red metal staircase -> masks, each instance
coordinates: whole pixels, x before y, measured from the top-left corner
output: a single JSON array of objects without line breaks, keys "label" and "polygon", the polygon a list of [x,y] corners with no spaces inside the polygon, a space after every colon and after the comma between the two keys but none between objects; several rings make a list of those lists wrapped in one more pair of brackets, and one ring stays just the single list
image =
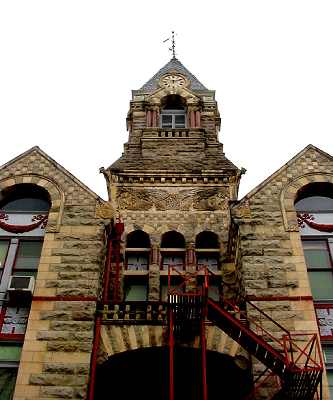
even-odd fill
[{"label": "red metal staircase", "polygon": [[[292,334],[259,309],[255,304],[247,301],[244,311],[240,310],[238,306],[223,300],[219,304],[208,297],[208,283],[209,279],[207,267],[193,274],[183,274],[183,281],[179,287],[171,289],[170,283],[171,271],[175,270],[178,274],[182,275],[179,271],[169,267],[168,316],[169,364],[169,400],[174,400],[174,347],[176,341],[185,341],[196,336],[200,337],[202,360],[202,384],[203,390],[202,399],[207,400],[206,349],[205,325],[208,320],[218,327],[264,365],[266,369],[257,379],[253,390],[244,400],[256,399],[259,392],[272,376],[278,377],[279,387],[275,393],[271,396],[271,400],[306,400],[321,399],[321,382],[323,366],[319,342],[317,334]],[[186,292],[186,285],[200,273],[202,275],[204,270],[204,284]],[[273,335],[265,326],[274,326]],[[278,339],[276,334],[277,331],[282,335]],[[255,315],[249,319],[249,314]]]}]

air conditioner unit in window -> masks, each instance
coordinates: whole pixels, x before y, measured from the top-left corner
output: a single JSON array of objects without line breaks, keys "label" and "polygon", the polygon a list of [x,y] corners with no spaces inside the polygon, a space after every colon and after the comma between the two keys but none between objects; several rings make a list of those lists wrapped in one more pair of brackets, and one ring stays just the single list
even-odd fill
[{"label": "air conditioner unit in window", "polygon": [[10,278],[8,288],[8,292],[10,300],[27,300],[31,299],[35,284],[35,278],[32,276],[28,276],[12,275]]}]

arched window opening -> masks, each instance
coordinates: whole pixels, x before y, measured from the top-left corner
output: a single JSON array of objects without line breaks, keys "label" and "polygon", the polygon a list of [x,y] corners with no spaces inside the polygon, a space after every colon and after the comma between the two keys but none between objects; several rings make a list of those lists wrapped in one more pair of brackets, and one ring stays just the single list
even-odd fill
[{"label": "arched window opening", "polygon": [[161,128],[172,128],[170,129],[177,128],[186,128],[186,110],[184,104],[184,100],[178,95],[170,95],[166,96],[162,104],[161,117]]},{"label": "arched window opening", "polygon": [[209,231],[203,231],[196,236],[196,248],[201,249],[219,249],[219,244],[218,235],[213,232]]},{"label": "arched window opening", "polygon": [[163,234],[161,242],[161,269],[167,271],[169,267],[176,268],[180,270],[184,270],[185,254],[185,239],[183,235],[178,232],[174,231],[170,231]]},{"label": "arched window opening", "polygon": [[137,230],[132,232],[127,235],[127,243],[126,247],[129,248],[150,248],[150,240],[149,235],[145,232],[141,230]]},{"label": "arched window opening", "polygon": [[297,194],[295,203],[295,207],[298,212],[314,212],[321,213],[326,212],[333,213],[333,185],[329,183],[318,183],[320,182],[307,185],[300,190]]},{"label": "arched window opening", "polygon": [[150,240],[149,235],[145,232],[141,230],[137,230],[128,234],[127,238],[126,249],[126,264],[127,270],[132,271],[147,271],[149,267]]},{"label": "arched window opening", "polygon": [[50,208],[51,204],[50,198],[48,192],[44,189],[36,185],[30,184],[22,184],[10,187],[3,191],[2,195],[2,199],[0,202],[0,210],[3,211],[13,213],[39,213],[48,212]]},{"label": "arched window opening", "polygon": [[333,332],[331,324],[324,322],[323,326],[320,321],[326,321],[325,318],[333,314],[333,184],[317,182],[305,186],[297,194],[295,203],[304,253],[313,298],[319,325],[320,334],[324,352],[326,356],[326,368],[330,391],[333,399],[333,366],[332,361],[333,347],[329,341],[333,340]]},{"label": "arched window opening", "polygon": [[209,231],[203,231],[197,235],[196,240],[196,251],[197,267],[199,270],[205,268],[203,267],[208,267],[210,271],[216,272],[220,269],[219,256],[220,251],[219,246],[219,242],[218,235],[213,232]]}]

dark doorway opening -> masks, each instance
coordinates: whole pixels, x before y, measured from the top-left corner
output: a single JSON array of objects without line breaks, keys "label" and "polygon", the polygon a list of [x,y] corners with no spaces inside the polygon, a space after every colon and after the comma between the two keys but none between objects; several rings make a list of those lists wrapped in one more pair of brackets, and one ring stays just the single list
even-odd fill
[{"label": "dark doorway opening", "polygon": [[[95,394],[95,400],[134,400],[168,400],[169,393],[168,356],[168,347],[153,347],[116,354],[102,364],[98,366],[96,379]],[[227,399],[242,400],[251,387],[251,375],[249,369],[242,369],[235,364],[233,357],[212,351],[207,351],[207,368],[208,400],[215,400]],[[175,350],[175,366],[174,370],[175,382],[175,400],[202,400],[201,352],[197,349],[178,346]]]}]

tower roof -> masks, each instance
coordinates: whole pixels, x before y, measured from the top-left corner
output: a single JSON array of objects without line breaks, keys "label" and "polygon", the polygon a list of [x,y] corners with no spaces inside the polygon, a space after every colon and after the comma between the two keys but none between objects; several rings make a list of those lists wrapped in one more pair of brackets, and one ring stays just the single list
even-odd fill
[{"label": "tower roof", "polygon": [[140,91],[149,92],[156,90],[159,87],[158,84],[159,79],[165,74],[172,71],[175,71],[184,75],[190,82],[189,89],[196,91],[205,91],[209,90],[189,71],[177,58],[173,58],[165,65],[150,79],[139,89]]}]

